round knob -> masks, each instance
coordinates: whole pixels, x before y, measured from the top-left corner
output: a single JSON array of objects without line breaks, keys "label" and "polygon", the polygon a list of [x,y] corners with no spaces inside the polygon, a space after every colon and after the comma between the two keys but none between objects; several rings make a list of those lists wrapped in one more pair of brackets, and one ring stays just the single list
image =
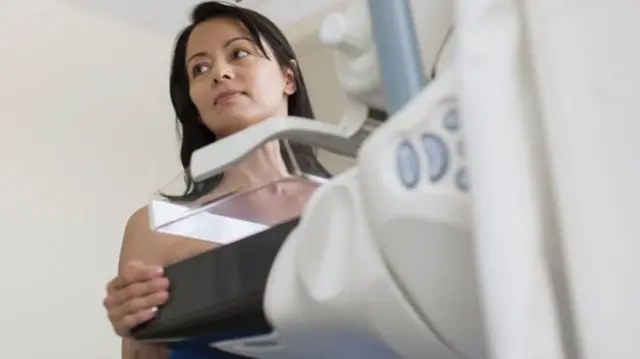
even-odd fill
[{"label": "round knob", "polygon": [[365,46],[354,36],[349,33],[348,20],[344,14],[340,13],[334,13],[327,16],[323,21],[319,29],[319,35],[320,41],[324,44],[337,47],[340,50],[352,55],[357,56],[361,54],[365,51]]}]

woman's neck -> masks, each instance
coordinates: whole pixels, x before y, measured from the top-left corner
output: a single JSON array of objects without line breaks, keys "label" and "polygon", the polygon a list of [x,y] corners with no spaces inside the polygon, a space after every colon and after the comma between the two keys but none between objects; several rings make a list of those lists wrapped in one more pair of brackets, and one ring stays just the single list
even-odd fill
[{"label": "woman's neck", "polygon": [[256,150],[239,164],[225,172],[222,184],[226,187],[231,187],[236,189],[248,186],[258,185],[264,183],[276,180],[286,176],[288,172],[283,158],[281,154],[279,141],[271,141]]}]

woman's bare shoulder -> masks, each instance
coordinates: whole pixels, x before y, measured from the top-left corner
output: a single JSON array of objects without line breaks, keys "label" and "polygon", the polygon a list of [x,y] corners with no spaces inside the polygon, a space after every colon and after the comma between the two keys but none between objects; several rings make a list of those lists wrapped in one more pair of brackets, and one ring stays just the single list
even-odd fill
[{"label": "woman's bare shoulder", "polygon": [[128,219],[125,226],[120,257],[120,263],[125,264],[131,261],[138,260],[150,264],[163,264],[165,241],[158,240],[157,235],[150,227],[149,214],[149,208],[146,206],[135,211]]},{"label": "woman's bare shoulder", "polygon": [[150,227],[149,210],[147,205],[138,209],[131,215],[127,221],[125,228],[125,239],[140,239],[139,236],[141,234],[145,236],[149,235],[154,232],[152,232]]}]

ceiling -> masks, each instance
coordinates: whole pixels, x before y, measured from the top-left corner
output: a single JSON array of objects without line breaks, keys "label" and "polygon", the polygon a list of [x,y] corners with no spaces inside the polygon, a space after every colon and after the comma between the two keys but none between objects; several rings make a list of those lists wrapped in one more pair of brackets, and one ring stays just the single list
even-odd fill
[{"label": "ceiling", "polygon": [[[112,20],[139,27],[162,36],[174,37],[182,27],[187,24],[189,13],[192,8],[203,0],[64,0],[59,0],[65,3],[85,11],[106,17]],[[347,0],[242,0],[240,5],[255,9],[271,19],[286,32],[287,28],[312,16],[326,11]],[[295,8],[295,12],[290,10]]]}]

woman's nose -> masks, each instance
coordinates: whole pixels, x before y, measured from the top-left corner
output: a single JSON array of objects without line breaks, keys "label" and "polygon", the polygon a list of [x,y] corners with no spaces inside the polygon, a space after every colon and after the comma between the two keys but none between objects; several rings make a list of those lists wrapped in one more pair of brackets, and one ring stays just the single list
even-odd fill
[{"label": "woman's nose", "polygon": [[223,81],[230,80],[233,78],[233,72],[231,68],[232,67],[225,64],[219,64],[214,68],[213,84],[218,84]]}]

